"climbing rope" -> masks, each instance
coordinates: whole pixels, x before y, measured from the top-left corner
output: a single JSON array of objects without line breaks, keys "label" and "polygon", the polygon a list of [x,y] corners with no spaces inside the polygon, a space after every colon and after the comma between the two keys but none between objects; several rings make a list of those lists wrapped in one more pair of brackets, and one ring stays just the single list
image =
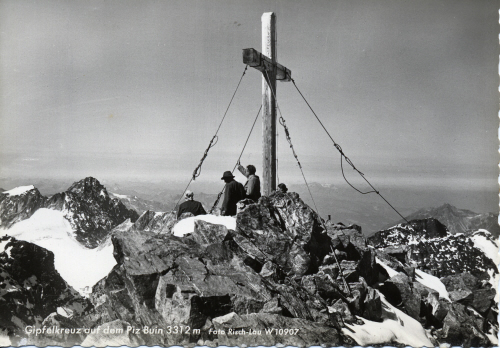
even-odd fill
[{"label": "climbing rope", "polygon": [[[240,162],[240,160],[245,149],[249,139],[252,133],[257,120],[259,115],[262,108],[262,105],[261,105],[252,125],[251,129],[249,133],[242,149],[234,167],[232,171],[232,173],[233,173]],[[218,204],[223,193],[224,193],[225,189],[225,185],[218,195],[209,213],[211,214],[214,210]]]},{"label": "climbing rope", "polygon": [[[275,93],[270,84],[268,84],[276,102],[276,106],[280,115],[279,123],[283,126],[286,138],[289,144],[293,154],[296,160],[309,193],[315,208],[314,210],[324,230],[327,231],[327,228],[323,220],[320,215],[309,185],[307,181],[301,164],[296,153],[291,140],[288,127],[286,126],[286,122],[282,115]],[[345,278],[343,274],[343,270],[337,258],[336,253],[331,250],[343,281],[344,286],[350,295],[352,294],[350,287]],[[267,80],[269,82],[269,76],[266,70]]]},{"label": "climbing rope", "polygon": [[[341,166],[342,174],[344,179],[353,189],[362,194],[376,193],[378,195],[402,218],[408,223],[409,223],[407,219],[393,206],[389,203],[385,197],[368,181],[362,172],[355,167],[353,163],[344,153],[340,145],[335,142],[335,141],[314,111],[309,103],[297,86],[293,78],[291,80],[298,92],[302,97],[305,102],[308,106],[320,124],[331,140],[334,146],[339,152],[341,156]],[[365,181],[372,189],[371,191],[363,192],[357,188],[352,185],[347,179],[344,173],[343,164],[343,160],[345,160]]]},{"label": "climbing rope", "polygon": [[210,149],[215,146],[218,141],[218,137],[217,135],[227,114],[230,107],[243,78],[248,68],[248,65],[246,65],[238,83],[234,92],[227,107],[222,119],[214,135],[210,141],[208,146],[205,151],[198,165],[194,170],[191,178],[180,197],[175,206],[174,209],[175,210],[179,204],[180,201],[184,195],[193,180],[200,176],[203,163],[207,156]]}]

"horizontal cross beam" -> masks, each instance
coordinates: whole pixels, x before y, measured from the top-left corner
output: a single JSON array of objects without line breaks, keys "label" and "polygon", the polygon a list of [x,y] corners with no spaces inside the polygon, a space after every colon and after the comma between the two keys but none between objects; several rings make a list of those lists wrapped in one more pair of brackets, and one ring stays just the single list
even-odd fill
[{"label": "horizontal cross beam", "polygon": [[[271,72],[273,71],[273,64],[271,59],[256,50],[252,48],[243,49],[243,63],[258,70],[262,72],[266,71]],[[278,63],[276,63],[276,80],[280,81],[285,82],[291,81],[291,71],[285,67]]]}]

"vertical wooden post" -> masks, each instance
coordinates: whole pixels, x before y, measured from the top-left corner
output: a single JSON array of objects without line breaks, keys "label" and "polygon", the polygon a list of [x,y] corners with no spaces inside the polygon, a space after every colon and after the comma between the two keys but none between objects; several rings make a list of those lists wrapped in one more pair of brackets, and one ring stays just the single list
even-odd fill
[{"label": "vertical wooden post", "polygon": [[276,17],[273,12],[269,12],[262,15],[262,53],[271,59],[273,67],[271,71],[264,72],[262,81],[263,89],[262,95],[263,127],[263,140],[262,195],[270,195],[276,188],[276,102],[275,98],[276,88]]}]

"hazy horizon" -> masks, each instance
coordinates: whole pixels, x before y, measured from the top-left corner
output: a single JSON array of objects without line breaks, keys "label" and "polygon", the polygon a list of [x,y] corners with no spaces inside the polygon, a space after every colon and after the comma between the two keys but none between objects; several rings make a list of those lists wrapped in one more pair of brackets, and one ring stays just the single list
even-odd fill
[{"label": "hazy horizon", "polygon": [[[261,13],[272,11],[277,15],[278,61],[290,69],[297,84],[336,141],[355,164],[378,189],[395,190],[394,203],[419,208],[449,197],[465,209],[498,210],[498,15],[499,1],[426,0],[407,2],[395,0],[268,1],[188,0],[145,1],[113,0],[68,1],[0,0],[0,183],[40,178],[71,183],[91,175],[106,183],[134,181],[149,183],[172,182],[185,186],[220,122],[244,68],[240,51],[248,46],[261,50]],[[330,183],[344,190],[339,155],[291,83],[277,83],[278,102],[308,182]],[[218,136],[220,141],[210,151],[193,190],[200,190],[204,183],[217,183],[223,171],[232,170],[261,102],[261,73],[249,67]],[[278,134],[279,180],[296,185],[303,180],[280,127]],[[261,125],[258,121],[242,159],[242,164],[254,163],[261,174]],[[347,178],[364,189],[359,177],[344,163]],[[429,192],[413,201],[403,197],[405,192]]]}]

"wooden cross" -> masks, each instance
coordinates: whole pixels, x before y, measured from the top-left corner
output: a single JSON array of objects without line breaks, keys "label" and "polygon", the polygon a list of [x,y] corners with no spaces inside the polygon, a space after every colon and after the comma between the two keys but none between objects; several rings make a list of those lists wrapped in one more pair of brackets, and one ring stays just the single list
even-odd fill
[{"label": "wooden cross", "polygon": [[262,14],[262,54],[253,48],[243,49],[243,63],[255,68],[263,73],[262,84],[263,140],[262,195],[270,195],[276,188],[276,125],[277,121],[276,110],[276,80],[285,81],[291,81],[291,71],[277,62],[276,45],[276,15],[272,12]]}]

